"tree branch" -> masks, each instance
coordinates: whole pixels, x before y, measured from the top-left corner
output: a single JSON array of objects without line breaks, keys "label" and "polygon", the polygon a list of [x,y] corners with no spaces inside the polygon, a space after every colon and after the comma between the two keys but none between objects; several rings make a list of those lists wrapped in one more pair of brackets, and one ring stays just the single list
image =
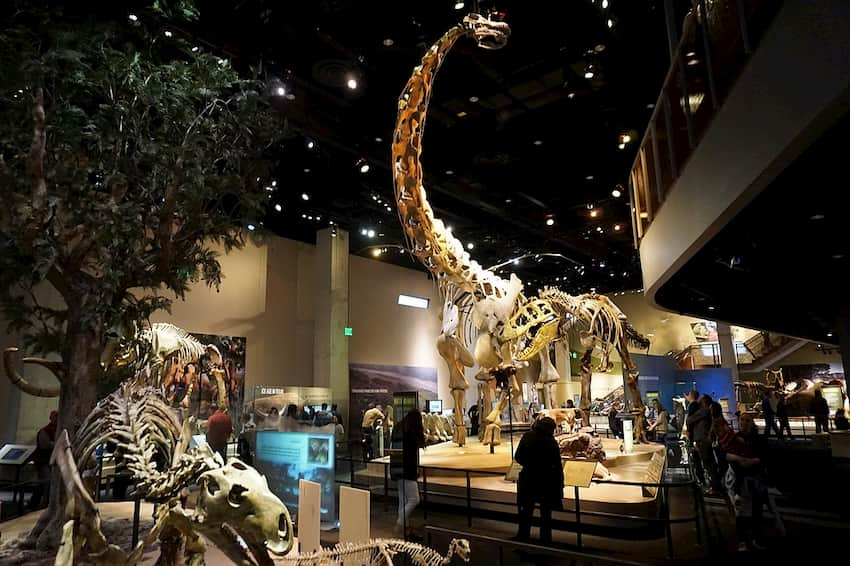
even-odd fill
[{"label": "tree branch", "polygon": [[178,158],[175,164],[175,174],[174,181],[168,184],[163,205],[160,214],[158,230],[157,235],[160,251],[158,263],[158,271],[164,276],[172,262],[173,258],[173,240],[174,216],[176,209],[177,189],[182,185],[184,173],[182,158]]},{"label": "tree branch", "polygon": [[33,97],[33,108],[32,112],[33,122],[33,139],[29,155],[29,167],[33,182],[32,195],[32,205],[35,216],[35,220],[39,225],[43,222],[47,196],[47,190],[44,167],[46,150],[46,127],[43,88],[37,88]]}]

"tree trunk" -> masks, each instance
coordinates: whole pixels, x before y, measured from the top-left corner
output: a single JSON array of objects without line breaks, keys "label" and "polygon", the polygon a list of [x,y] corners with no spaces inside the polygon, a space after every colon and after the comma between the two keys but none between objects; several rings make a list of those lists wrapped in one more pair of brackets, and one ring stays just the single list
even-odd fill
[{"label": "tree trunk", "polygon": [[581,396],[579,408],[588,413],[591,405],[591,401],[592,357],[593,348],[590,348],[586,350],[581,359],[580,377],[581,381]]},{"label": "tree trunk", "polygon": [[[89,322],[83,330],[81,321],[70,319],[66,345],[63,355],[65,374],[61,387],[57,436],[63,429],[67,430],[72,442],[79,427],[97,402],[97,381],[104,375],[100,365],[102,324]],[[38,520],[29,535],[26,543],[40,550],[57,549],[60,541],[62,525],[65,521],[64,512],[66,500],[60,473],[57,467],[53,465],[51,476],[49,504]]]}]

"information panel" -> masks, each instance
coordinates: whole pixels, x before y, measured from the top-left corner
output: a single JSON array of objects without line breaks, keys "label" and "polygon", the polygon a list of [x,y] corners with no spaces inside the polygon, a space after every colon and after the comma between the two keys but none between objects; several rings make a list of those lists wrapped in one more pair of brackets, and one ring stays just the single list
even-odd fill
[{"label": "information panel", "polygon": [[337,522],[334,465],[335,458],[333,434],[301,432],[258,431],[256,437],[256,468],[267,477],[270,488],[290,510],[298,510],[299,478],[321,484],[321,501],[320,518],[323,523]]},{"label": "information panel", "polygon": [[843,398],[840,385],[825,385],[821,387],[823,396],[826,400],[830,410],[834,412],[836,410],[843,407]]}]

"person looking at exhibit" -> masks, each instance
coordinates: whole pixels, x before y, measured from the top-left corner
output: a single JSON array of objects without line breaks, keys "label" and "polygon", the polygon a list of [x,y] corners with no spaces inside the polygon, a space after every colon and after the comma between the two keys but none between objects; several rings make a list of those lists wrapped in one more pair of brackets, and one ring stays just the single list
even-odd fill
[{"label": "person looking at exhibit", "polygon": [[207,428],[206,437],[207,442],[214,452],[218,453],[221,457],[223,462],[227,462],[227,444],[230,437],[233,432],[232,421],[229,415],[218,408],[209,418],[206,424]]},{"label": "person looking at exhibit", "polygon": [[30,509],[37,509],[46,505],[49,497],[50,473],[50,461],[56,438],[58,415],[57,410],[52,410],[49,414],[49,422],[38,431],[36,438],[36,448],[31,457],[36,469],[38,484],[34,490],[29,503]]},{"label": "person looking at exhibit", "polygon": [[659,400],[655,399],[653,402],[656,415],[655,419],[649,427],[648,432],[655,432],[655,442],[664,443],[667,434],[669,423],[669,416],[666,410]]},{"label": "person looking at exhibit", "polygon": [[816,433],[827,432],[829,431],[829,406],[820,388],[816,388],[814,392],[814,400],[811,402],[810,413],[814,416],[816,429]]},{"label": "person looking at exhibit", "polygon": [[404,533],[405,538],[409,540],[415,537],[411,522],[411,517],[420,500],[418,486],[419,449],[425,447],[426,442],[422,415],[418,409],[413,408],[405,415],[400,424],[394,428],[392,438],[392,446],[396,449],[401,448],[401,466],[393,466],[392,475],[398,482],[398,516],[396,524],[396,531]]},{"label": "person looking at exhibit", "polygon": [[767,491],[765,483],[765,471],[763,463],[764,443],[759,435],[751,413],[742,413],[739,422],[739,432],[730,439],[725,435],[721,443],[725,451],[726,461],[730,464],[726,477],[726,486],[735,508],[736,522],[736,532],[739,550],[764,549],[757,541],[761,533],[761,518],[762,508],[767,500]]},{"label": "person looking at exhibit", "polygon": [[608,420],[610,433],[616,438],[623,438],[622,421],[617,416],[620,410],[620,405],[618,402],[614,402],[610,408],[608,414]]},{"label": "person looking at exhibit", "polygon": [[711,408],[712,400],[709,395],[703,393],[695,409],[691,413],[691,407],[689,407],[690,416],[686,418],[686,424],[702,466],[704,484],[708,495],[716,495],[719,491],[719,482],[718,471],[713,452],[710,437],[710,433],[712,425]]},{"label": "person looking at exhibit", "polygon": [[470,431],[472,436],[477,436],[479,429],[479,410],[477,402],[469,408],[467,413],[470,421],[470,425],[471,429]]},{"label": "person looking at exhibit", "polygon": [[842,408],[837,409],[835,414],[834,421],[835,429],[845,431],[850,429],[850,421],[846,416],[845,410]]},{"label": "person looking at exhibit", "polygon": [[556,423],[551,417],[543,416],[534,422],[530,431],[526,432],[521,439],[514,456],[515,461],[522,466],[517,483],[517,501],[519,516],[519,526],[516,539],[521,541],[530,539],[531,521],[536,503],[540,508],[540,541],[545,544],[552,543],[551,517],[552,509],[562,509],[564,478],[559,446],[554,437]]},{"label": "person looking at exhibit", "polygon": [[779,425],[779,439],[784,440],[784,433],[787,432],[788,438],[791,439],[792,437],[788,415],[788,408],[784,397],[777,396],[778,400],[776,415]]},{"label": "person looking at exhibit", "polygon": [[776,421],[779,403],[779,401],[774,390],[771,389],[767,391],[762,402],[762,412],[765,423],[765,431],[764,433],[766,438],[770,436],[771,429],[775,431],[777,437],[782,438],[782,433]]}]

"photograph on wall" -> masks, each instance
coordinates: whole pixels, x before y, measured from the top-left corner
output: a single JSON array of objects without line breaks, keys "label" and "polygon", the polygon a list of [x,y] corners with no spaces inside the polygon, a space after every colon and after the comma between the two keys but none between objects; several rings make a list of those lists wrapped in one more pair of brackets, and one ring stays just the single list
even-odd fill
[{"label": "photograph on wall", "polygon": [[206,352],[196,360],[173,364],[167,368],[163,381],[166,397],[173,407],[182,407],[188,416],[193,416],[199,420],[205,420],[219,408],[227,409],[236,423],[239,416],[244,396],[244,390],[246,366],[246,337],[189,333],[205,347]]},{"label": "photograph on wall", "polygon": [[320,518],[323,523],[331,523],[337,520],[334,463],[334,437],[332,433],[302,432],[258,431],[256,437],[256,452],[255,467],[266,476],[271,491],[280,498],[290,511],[296,514],[298,509],[299,479],[304,479],[321,484]]},{"label": "photograph on wall", "polygon": [[717,323],[713,321],[701,321],[690,324],[694,337],[697,342],[715,342],[718,340],[717,327]]},{"label": "photograph on wall", "polygon": [[[384,410],[393,404],[394,393],[425,391],[433,393],[436,398],[437,388],[437,368],[367,364],[350,364],[350,388],[349,431],[360,431],[363,417],[367,410],[380,405]],[[393,421],[398,421],[404,416],[393,414]]]}]

